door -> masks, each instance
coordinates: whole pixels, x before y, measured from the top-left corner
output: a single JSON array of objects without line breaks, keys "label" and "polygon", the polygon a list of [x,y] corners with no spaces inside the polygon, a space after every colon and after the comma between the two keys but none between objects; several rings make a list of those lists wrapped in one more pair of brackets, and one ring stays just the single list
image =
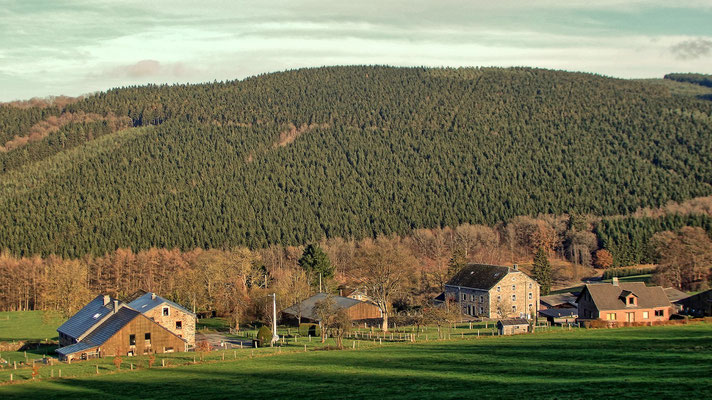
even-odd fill
[{"label": "door", "polygon": [[627,315],[627,322],[635,322],[635,313],[633,312],[628,312]]}]

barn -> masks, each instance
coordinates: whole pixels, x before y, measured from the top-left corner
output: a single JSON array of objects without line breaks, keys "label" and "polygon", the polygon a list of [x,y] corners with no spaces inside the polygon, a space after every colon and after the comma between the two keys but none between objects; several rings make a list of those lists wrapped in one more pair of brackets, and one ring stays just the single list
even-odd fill
[{"label": "barn", "polygon": [[[382,319],[382,314],[379,308],[372,303],[358,300],[341,296],[331,296],[339,308],[345,309],[352,321],[356,322],[379,323]],[[313,322],[318,323],[319,319],[314,310],[316,304],[320,301],[326,299],[329,295],[325,293],[319,293],[301,302],[293,305],[281,311],[282,320],[286,323],[297,324],[301,322]]]},{"label": "barn", "polygon": [[93,329],[79,342],[57,349],[60,360],[81,359],[87,359],[118,355],[125,356],[130,356],[154,353],[181,352],[187,351],[187,342],[165,328],[159,325],[139,312],[127,307],[120,307],[117,311],[113,312],[107,319]]}]

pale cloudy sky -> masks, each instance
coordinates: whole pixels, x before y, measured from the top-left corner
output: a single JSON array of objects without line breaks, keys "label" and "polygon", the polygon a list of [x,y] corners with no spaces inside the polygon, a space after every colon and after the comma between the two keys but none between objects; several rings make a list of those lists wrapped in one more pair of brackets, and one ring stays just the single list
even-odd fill
[{"label": "pale cloudy sky", "polygon": [[0,101],[57,95],[76,95],[114,87],[146,83],[199,82],[240,78],[257,74],[307,66],[362,64],[382,64],[412,66],[529,66],[590,72],[626,78],[662,77],[666,72],[691,72],[712,73],[712,0],[701,1],[577,0],[485,0],[350,0],[217,1],[209,0],[0,0]]}]

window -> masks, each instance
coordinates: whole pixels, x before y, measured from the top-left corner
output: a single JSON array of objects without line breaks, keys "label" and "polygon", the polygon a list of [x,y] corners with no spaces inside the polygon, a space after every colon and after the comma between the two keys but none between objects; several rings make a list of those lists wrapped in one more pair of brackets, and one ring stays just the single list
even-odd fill
[{"label": "window", "polygon": [[633,305],[635,304],[635,300],[632,296],[628,298],[628,303],[629,305]]},{"label": "window", "polygon": [[102,315],[99,313],[97,313],[93,315],[93,319],[97,319]]},{"label": "window", "polygon": [[499,286],[497,286],[497,292],[500,292],[501,291],[501,287]]},{"label": "window", "polygon": [[512,301],[516,301],[516,295],[512,295]]},{"label": "window", "polygon": [[497,296],[497,301],[501,301],[501,296]]},{"label": "window", "polygon": [[655,316],[658,317],[664,317],[665,315],[665,314],[664,310],[655,310]]},{"label": "window", "polygon": [[512,312],[516,312],[516,307],[514,304],[512,307]]},{"label": "window", "polygon": [[513,282],[517,279],[513,276],[512,279]]},{"label": "window", "polygon": [[164,352],[166,353],[170,353],[174,352],[174,351],[173,347],[164,347]]},{"label": "window", "polygon": [[529,303],[529,310],[532,310],[533,312],[533,304],[531,303]]},{"label": "window", "polygon": [[516,285],[512,285],[512,291],[516,291]]},{"label": "window", "polygon": [[182,328],[182,321],[176,321],[175,326],[177,330],[183,329]]},{"label": "window", "polygon": [[643,319],[649,319],[649,313],[648,311],[644,311],[643,314]]},{"label": "window", "polygon": [[150,345],[151,343],[151,333],[145,333],[144,338],[145,336],[145,343],[146,345]]},{"label": "window", "polygon": [[479,300],[481,303],[484,302],[484,296],[481,296],[480,295]]},{"label": "window", "polygon": [[529,283],[529,289],[532,289],[532,283]]},{"label": "window", "polygon": [[163,307],[162,314],[164,316],[169,316],[169,307]]},{"label": "window", "polygon": [[479,307],[479,313],[482,314],[484,313],[484,309],[483,307]]},{"label": "window", "polygon": [[532,292],[529,292],[529,297],[527,297],[531,300],[533,297],[533,296]]},{"label": "window", "polygon": [[129,337],[129,343],[131,346],[135,346],[136,344],[136,335],[134,334],[130,334]]},{"label": "window", "polygon": [[607,316],[607,320],[616,320],[616,314],[614,313],[608,313]]}]

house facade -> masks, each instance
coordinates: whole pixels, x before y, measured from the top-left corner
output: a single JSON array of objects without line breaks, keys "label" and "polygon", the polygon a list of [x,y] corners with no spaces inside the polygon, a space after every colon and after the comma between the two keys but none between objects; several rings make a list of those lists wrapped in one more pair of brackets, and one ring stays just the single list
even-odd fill
[{"label": "house facade", "polygon": [[579,320],[593,320],[598,319],[618,323],[652,322],[656,321],[669,320],[674,308],[663,290],[660,286],[648,287],[642,282],[635,282],[619,283],[618,278],[613,278],[613,283],[589,284],[585,285],[577,299]]},{"label": "house facade", "polygon": [[459,304],[464,315],[483,318],[533,318],[539,309],[540,291],[538,283],[517,268],[516,264],[512,267],[481,264],[471,264],[456,273],[445,285],[445,298]]},{"label": "house facade", "polygon": [[184,307],[155,294],[149,292],[140,296],[128,303],[129,307],[140,312],[179,337],[186,339],[187,343],[192,346],[195,344],[196,315]]}]

